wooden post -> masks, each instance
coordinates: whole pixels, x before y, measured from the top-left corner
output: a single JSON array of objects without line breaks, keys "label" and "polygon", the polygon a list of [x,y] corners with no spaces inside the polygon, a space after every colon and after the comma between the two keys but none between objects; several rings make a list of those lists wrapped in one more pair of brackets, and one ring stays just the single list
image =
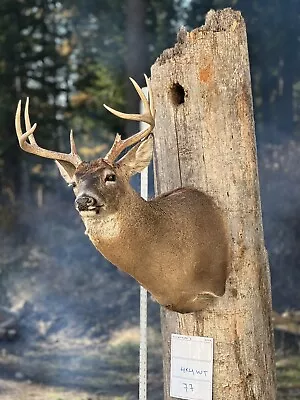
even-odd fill
[{"label": "wooden post", "polygon": [[156,109],[155,148],[155,162],[156,190],[157,194],[182,186],[194,186],[213,196],[219,206],[223,209],[230,233],[232,249],[232,264],[225,295],[214,306],[203,312],[182,315],[161,309],[164,357],[165,399],[169,399],[170,349],[170,334],[175,333],[214,337],[214,363],[213,400],[275,400],[275,373],[271,311],[270,278],[267,256],[264,244],[258,179],[250,76],[245,23],[240,13],[229,9],[219,11],[210,11],[207,15],[205,26],[188,33],[180,30],[176,46],[164,52],[152,67],[151,79]]}]

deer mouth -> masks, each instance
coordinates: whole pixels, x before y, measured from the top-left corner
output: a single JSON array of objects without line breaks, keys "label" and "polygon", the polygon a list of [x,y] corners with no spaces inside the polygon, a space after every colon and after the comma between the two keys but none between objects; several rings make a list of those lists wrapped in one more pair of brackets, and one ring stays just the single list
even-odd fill
[{"label": "deer mouth", "polygon": [[104,205],[100,205],[102,206],[89,207],[88,209],[80,210],[77,208],[76,208],[82,218],[92,218],[97,217],[100,213],[101,209],[105,208],[104,207]]},{"label": "deer mouth", "polygon": [[98,206],[98,207],[89,208],[84,210],[81,210],[77,209],[77,210],[81,215],[85,216],[89,216],[89,215],[91,216],[99,214],[101,207],[102,206]]}]

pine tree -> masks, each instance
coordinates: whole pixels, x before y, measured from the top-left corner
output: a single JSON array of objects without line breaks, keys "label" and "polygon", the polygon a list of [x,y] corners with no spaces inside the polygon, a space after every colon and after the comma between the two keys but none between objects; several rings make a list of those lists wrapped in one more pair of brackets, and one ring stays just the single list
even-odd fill
[{"label": "pine tree", "polygon": [[[14,115],[18,99],[22,99],[24,104],[25,97],[30,96],[30,112],[32,121],[37,121],[39,125],[36,135],[38,142],[48,146],[60,146],[60,133],[65,124],[63,119],[69,93],[68,81],[69,70],[68,65],[70,53],[66,54],[61,51],[61,47],[70,34],[66,28],[64,19],[59,4],[53,0],[41,1],[31,0],[24,2],[5,0],[0,5],[0,28],[1,32],[0,41],[0,66],[1,70],[0,79],[0,120],[1,124],[0,132],[1,169],[0,173],[1,185],[5,193],[10,193],[10,200],[23,190],[22,185],[30,179],[24,179],[24,174],[28,174],[32,167],[37,161],[21,152],[17,144],[14,125]],[[44,136],[48,140],[43,140]]]}]

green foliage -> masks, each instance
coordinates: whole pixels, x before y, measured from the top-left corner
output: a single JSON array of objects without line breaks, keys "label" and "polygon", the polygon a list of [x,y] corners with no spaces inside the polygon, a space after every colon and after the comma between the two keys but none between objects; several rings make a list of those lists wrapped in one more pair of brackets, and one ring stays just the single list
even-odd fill
[{"label": "green foliage", "polygon": [[300,356],[293,356],[291,357],[283,358],[278,360],[276,364],[277,368],[276,370],[277,374],[278,390],[278,400],[288,400],[292,398],[296,400],[300,399]]},{"label": "green foliage", "polygon": [[[126,4],[115,0],[97,2],[90,0],[65,1],[61,3],[54,0],[30,0],[25,2],[16,0],[3,0],[0,6],[0,171],[1,187],[12,192],[15,197],[28,197],[32,185],[41,184],[39,177],[50,186],[52,178],[45,166],[50,164],[20,151],[14,132],[14,116],[17,100],[30,96],[30,119],[39,125],[35,135],[39,144],[45,147],[62,151],[69,151],[67,130],[74,129],[79,150],[83,149],[83,157],[89,145],[97,150],[90,152],[87,158],[98,156],[104,148],[98,144],[111,142],[115,133],[124,131],[124,123],[109,114],[101,105],[106,103],[115,108],[125,110],[129,100],[137,101],[131,91],[128,97],[128,64],[136,63],[128,54],[127,38],[130,27],[126,26]],[[142,72],[146,72],[155,58],[163,48],[172,44],[175,38],[177,14],[175,3],[171,0],[164,2],[153,0],[143,3],[146,11],[145,30],[147,37],[137,37],[138,42],[143,45],[131,50],[131,55],[138,52],[143,46],[147,46],[146,58],[141,65],[142,70],[132,74],[142,77]],[[10,198],[5,194],[4,200],[10,202]],[[19,177],[21,168],[23,177]],[[39,169],[40,173],[31,173]]]},{"label": "green foliage", "polygon": [[123,93],[123,82],[117,80],[112,72],[104,64],[91,63],[88,65],[79,67],[79,78],[77,82],[77,91],[71,95],[70,101],[72,108],[72,123],[76,128],[85,133],[93,131],[100,124],[104,128],[108,125],[107,120],[113,130],[121,128],[119,120],[111,116],[103,106],[105,102],[114,108],[119,109],[124,108]]},{"label": "green foliage", "polygon": [[22,191],[22,181],[20,177],[21,165],[21,159],[29,161],[24,161],[24,173],[33,167],[32,158],[24,158],[17,145],[16,136],[14,132],[14,114],[18,100],[29,96],[31,100],[31,119],[38,122],[41,126],[37,131],[38,140],[43,143],[43,137],[47,138],[47,146],[59,146],[61,130],[64,126],[63,114],[69,90],[67,83],[68,69],[68,56],[59,53],[59,49],[62,42],[69,34],[64,20],[60,25],[57,20],[60,9],[57,2],[53,0],[37,1],[30,0],[25,2],[5,0],[1,3],[0,16],[0,63],[1,67],[0,84],[0,153],[1,161],[0,180],[2,188],[10,188],[14,193]]}]

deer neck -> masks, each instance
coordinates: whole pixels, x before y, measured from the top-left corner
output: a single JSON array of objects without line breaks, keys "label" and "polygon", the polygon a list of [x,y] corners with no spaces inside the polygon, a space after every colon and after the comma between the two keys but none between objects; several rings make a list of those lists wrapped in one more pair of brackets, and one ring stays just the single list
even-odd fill
[{"label": "deer neck", "polygon": [[132,276],[144,287],[151,292],[154,297],[164,303],[164,289],[166,285],[162,283],[163,275],[160,279],[160,283],[158,286],[158,274],[161,273],[160,263],[154,260],[159,240],[157,233],[159,224],[164,217],[164,213],[160,208],[155,206],[151,201],[147,202],[136,193],[126,199],[125,206],[119,208],[118,212],[106,218],[101,218],[90,221],[85,221],[86,231],[90,239],[98,251],[113,264],[121,270]]},{"label": "deer neck", "polygon": [[122,199],[122,203],[116,213],[101,216],[101,212],[96,216],[92,218],[82,218],[86,228],[86,233],[98,251],[99,251],[110,261],[115,265],[128,273],[132,273],[130,269],[134,269],[138,259],[138,250],[140,241],[145,241],[145,232],[149,230],[147,228],[148,220],[147,215],[148,203],[140,197],[137,193],[132,191],[126,197]]}]

